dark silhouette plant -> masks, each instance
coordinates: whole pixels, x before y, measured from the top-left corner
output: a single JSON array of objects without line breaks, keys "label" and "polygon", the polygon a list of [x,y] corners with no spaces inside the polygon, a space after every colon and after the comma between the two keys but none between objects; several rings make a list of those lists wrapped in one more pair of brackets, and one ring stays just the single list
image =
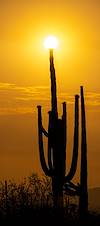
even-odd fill
[{"label": "dark silhouette plant", "polygon": [[82,136],[81,141],[81,164],[80,181],[80,194],[79,205],[80,215],[84,215],[83,216],[87,214],[88,210],[88,191],[87,186],[88,188],[87,183],[87,147],[86,130],[86,121],[85,108],[84,97],[83,88],[81,85],[81,138]]},{"label": "dark silhouette plant", "polygon": [[[66,113],[66,104],[64,101],[63,106],[63,111],[62,118],[58,118],[57,101],[57,97],[56,80],[54,64],[53,51],[54,50],[50,49],[50,67],[51,89],[51,111],[49,111],[49,118],[48,131],[45,130],[42,124],[42,119],[41,106],[37,106],[38,108],[38,131],[39,147],[40,159],[41,165],[43,170],[46,175],[52,178],[52,186],[54,205],[56,208],[63,207],[63,189],[64,185],[67,190],[69,190],[69,194],[73,188],[75,194],[80,195],[80,206],[81,209],[87,209],[87,204],[89,203],[84,200],[84,205],[81,204],[83,201],[82,196],[84,192],[84,197],[86,200],[86,195],[85,195],[87,188],[87,182],[86,184],[87,176],[87,164],[86,160],[87,156],[86,149],[86,130],[84,116],[85,118],[85,111],[84,102],[83,87],[81,87],[81,95],[82,129],[82,142],[81,151],[82,155],[81,162],[81,173],[80,186],[78,186],[74,185],[71,181],[73,178],[75,174],[77,166],[78,153],[79,121],[79,95],[75,95],[75,112],[74,133],[74,137],[73,154],[71,166],[70,170],[67,176],[65,175],[66,167],[66,132],[67,134],[66,128],[67,124]],[[43,135],[47,137],[48,141],[48,150],[47,157],[48,163],[47,165],[44,152],[43,141]],[[81,178],[84,177],[84,179]],[[82,211],[85,212],[85,210]]]}]

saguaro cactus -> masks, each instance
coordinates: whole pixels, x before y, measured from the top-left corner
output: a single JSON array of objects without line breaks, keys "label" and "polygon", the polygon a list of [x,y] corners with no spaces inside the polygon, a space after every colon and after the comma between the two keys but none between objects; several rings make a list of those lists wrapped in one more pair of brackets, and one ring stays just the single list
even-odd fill
[{"label": "saguaro cactus", "polygon": [[80,191],[79,206],[80,214],[82,215],[86,215],[86,214],[88,210],[88,197],[87,180],[87,148],[86,131],[86,123],[85,108],[84,97],[83,88],[82,85],[80,90],[81,94],[81,138],[82,136],[81,141],[81,164],[80,181]]},{"label": "saguaro cactus", "polygon": [[[78,154],[78,137],[79,117],[79,112],[78,95],[75,96],[75,119],[74,136],[73,155],[71,167],[69,172],[67,176],[65,176],[66,160],[66,126],[67,122],[66,117],[66,104],[64,101],[63,106],[63,111],[62,118],[60,119],[58,118],[57,103],[56,81],[53,55],[53,51],[51,48],[50,53],[50,67],[51,87],[51,110],[49,113],[49,120],[48,131],[47,133],[43,127],[42,122],[41,106],[38,106],[38,127],[39,145],[40,159],[42,168],[46,175],[50,176],[52,179],[52,184],[53,198],[55,207],[62,207],[63,205],[63,186],[65,182],[69,182],[73,178],[76,171]],[[44,157],[43,137],[43,133],[48,139],[48,165],[46,164],[45,155]]]}]

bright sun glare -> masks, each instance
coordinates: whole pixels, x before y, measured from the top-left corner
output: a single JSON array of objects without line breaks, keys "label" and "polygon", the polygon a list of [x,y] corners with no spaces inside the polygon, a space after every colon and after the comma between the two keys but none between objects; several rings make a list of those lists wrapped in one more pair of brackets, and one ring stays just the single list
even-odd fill
[{"label": "bright sun glare", "polygon": [[44,41],[44,44],[45,48],[50,49],[56,49],[58,46],[58,41],[56,37],[52,36],[48,36]]}]

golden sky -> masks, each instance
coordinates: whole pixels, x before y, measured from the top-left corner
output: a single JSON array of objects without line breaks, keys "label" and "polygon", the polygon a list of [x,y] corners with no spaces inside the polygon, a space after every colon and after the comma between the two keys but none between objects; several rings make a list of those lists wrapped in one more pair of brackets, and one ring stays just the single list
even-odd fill
[{"label": "golden sky", "polygon": [[57,79],[57,85],[59,108],[59,112],[61,115],[61,103],[65,100],[68,104],[68,134],[68,152],[72,147],[73,131],[74,97],[75,93],[79,93],[80,85],[84,85],[86,103],[87,123],[88,153],[88,168],[89,186],[100,186],[100,179],[99,175],[100,167],[100,144],[99,140],[100,128],[100,4],[98,0],[71,0],[65,1],[55,0],[47,0],[43,1],[37,0],[1,0],[0,3],[0,135],[1,139],[0,144],[0,172],[2,172],[0,176],[1,179],[12,177],[19,179],[24,176],[28,175],[34,170],[41,170],[38,153],[37,142],[37,110],[36,106],[40,103],[43,107],[43,119],[46,127],[47,125],[47,113],[50,108],[50,89],[49,66],[49,62],[48,51],[44,49],[43,42],[45,37],[52,34],[58,37],[59,41],[59,47],[55,52],[55,63]]}]

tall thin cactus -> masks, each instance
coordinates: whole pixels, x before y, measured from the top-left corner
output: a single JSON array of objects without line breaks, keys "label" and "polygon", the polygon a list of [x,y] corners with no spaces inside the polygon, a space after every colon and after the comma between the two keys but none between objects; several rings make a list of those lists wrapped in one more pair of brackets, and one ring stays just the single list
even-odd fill
[{"label": "tall thin cactus", "polygon": [[[51,177],[52,179],[52,184],[53,198],[55,207],[63,207],[63,186],[65,182],[69,182],[73,178],[76,171],[77,166],[78,152],[78,142],[79,112],[79,106],[78,102],[79,96],[75,94],[75,117],[74,136],[73,155],[71,167],[69,172],[67,176],[65,176],[66,162],[66,132],[67,134],[66,127],[67,122],[66,113],[66,104],[64,101],[63,106],[63,111],[62,118],[58,119],[57,102],[56,81],[55,70],[54,66],[53,51],[54,50],[50,49],[50,67],[51,87],[51,110],[49,113],[49,119],[48,132],[43,128],[42,121],[41,106],[38,106],[38,129],[39,145],[40,159],[42,168],[45,174]],[[48,139],[48,165],[46,164],[45,155],[44,157],[43,137],[43,133]]]},{"label": "tall thin cactus", "polygon": [[80,192],[79,205],[80,215],[86,215],[86,214],[88,210],[88,191],[87,186],[88,188],[87,183],[87,148],[86,131],[86,120],[85,109],[84,96],[83,87],[82,85],[80,89],[81,95],[81,164],[80,181]]}]

